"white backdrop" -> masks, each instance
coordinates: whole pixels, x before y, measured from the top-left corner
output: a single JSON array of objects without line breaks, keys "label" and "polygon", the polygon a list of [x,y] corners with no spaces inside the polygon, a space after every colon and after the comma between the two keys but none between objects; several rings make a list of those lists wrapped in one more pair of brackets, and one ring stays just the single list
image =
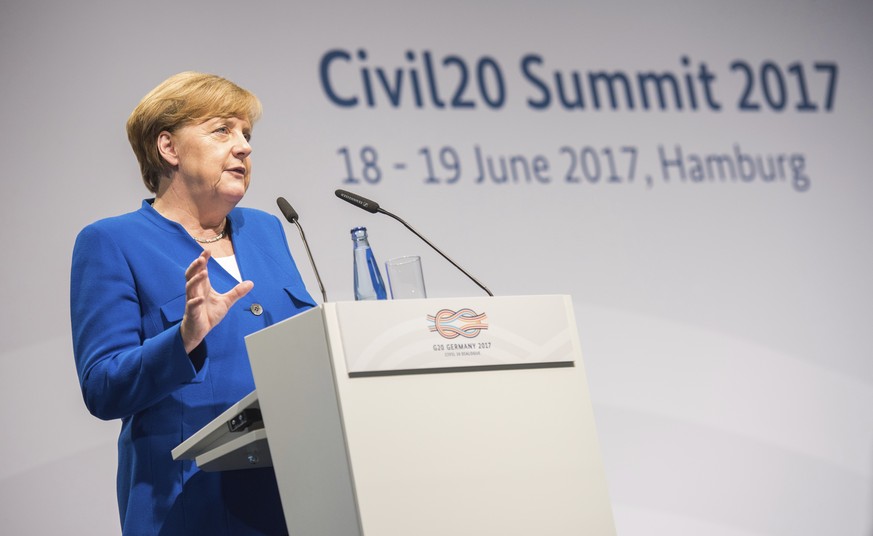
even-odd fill
[{"label": "white backdrop", "polygon": [[[872,4],[866,1],[671,2],[320,2],[317,6],[282,2],[81,2],[5,0],[0,5],[0,114],[5,126],[0,294],[0,420],[0,525],[7,534],[111,535],[119,532],[114,490],[116,422],[104,423],[87,414],[79,393],[71,352],[68,305],[70,251],[77,231],[97,218],[135,210],[146,195],[122,128],[127,116],[145,92],[174,72],[191,69],[221,74],[254,91],[264,102],[265,116],[254,130],[254,183],[243,204],[276,213],[275,197],[285,195],[299,212],[331,300],[352,299],[350,227],[366,224],[378,259],[421,253],[430,296],[471,295],[481,291],[391,219],[357,210],[332,196],[338,187],[369,197],[406,219],[499,295],[565,293],[574,299],[617,527],[621,535],[873,535],[873,416],[871,194],[867,148],[873,139]],[[476,148],[494,164],[521,157],[547,180],[477,181]],[[638,84],[648,74],[675,76],[682,105],[668,91],[661,106],[653,85]],[[786,167],[774,180],[752,177],[748,158],[780,162]],[[554,73],[566,89],[579,77],[585,108],[562,106]],[[349,107],[331,101],[319,74],[321,60],[336,50],[348,52],[326,66],[328,84]],[[311,293],[319,295],[294,228],[287,229]],[[619,84],[613,106],[601,75],[627,76],[631,101]],[[472,107],[450,103],[456,90]],[[374,104],[367,104],[367,76]]]}]

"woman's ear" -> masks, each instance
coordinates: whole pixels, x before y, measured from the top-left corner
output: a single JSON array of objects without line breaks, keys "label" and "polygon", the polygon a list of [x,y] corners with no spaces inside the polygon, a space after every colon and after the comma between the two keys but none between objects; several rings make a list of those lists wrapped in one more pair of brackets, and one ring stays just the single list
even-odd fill
[{"label": "woman's ear", "polygon": [[179,162],[179,159],[176,146],[174,142],[174,139],[171,133],[167,131],[163,131],[158,135],[157,144],[158,152],[170,166],[177,166]]}]

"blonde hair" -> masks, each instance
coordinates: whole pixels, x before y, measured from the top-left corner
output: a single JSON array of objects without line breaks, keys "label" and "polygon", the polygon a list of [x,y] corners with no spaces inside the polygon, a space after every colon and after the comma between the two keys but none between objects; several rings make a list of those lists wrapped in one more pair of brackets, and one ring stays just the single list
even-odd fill
[{"label": "blonde hair", "polygon": [[157,193],[160,179],[170,167],[157,150],[157,136],[164,131],[172,132],[179,127],[216,117],[241,117],[253,124],[260,118],[262,111],[261,103],[254,94],[219,76],[188,71],[170,77],[148,93],[131,113],[126,126],[128,138],[139,163],[143,181],[150,192]]}]

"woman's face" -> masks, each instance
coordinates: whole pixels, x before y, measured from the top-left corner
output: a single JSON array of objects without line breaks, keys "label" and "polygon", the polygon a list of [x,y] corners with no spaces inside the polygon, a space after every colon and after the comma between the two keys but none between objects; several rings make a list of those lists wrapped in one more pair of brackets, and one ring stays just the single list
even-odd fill
[{"label": "woman's face", "polygon": [[251,176],[251,147],[249,143],[252,127],[248,120],[234,117],[226,118],[219,117],[177,128],[171,135],[176,159],[176,174],[173,181],[182,181],[175,187],[182,186],[196,202],[225,201],[234,205],[242,199],[249,185]]}]

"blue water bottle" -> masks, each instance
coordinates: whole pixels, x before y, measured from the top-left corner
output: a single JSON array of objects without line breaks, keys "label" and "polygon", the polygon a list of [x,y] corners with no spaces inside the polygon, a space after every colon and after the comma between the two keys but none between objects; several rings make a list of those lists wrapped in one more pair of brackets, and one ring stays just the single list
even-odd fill
[{"label": "blue water bottle", "polygon": [[350,230],[353,243],[354,275],[355,300],[383,300],[387,298],[386,289],[377,263],[368,241],[367,229],[363,227],[357,227]]}]

